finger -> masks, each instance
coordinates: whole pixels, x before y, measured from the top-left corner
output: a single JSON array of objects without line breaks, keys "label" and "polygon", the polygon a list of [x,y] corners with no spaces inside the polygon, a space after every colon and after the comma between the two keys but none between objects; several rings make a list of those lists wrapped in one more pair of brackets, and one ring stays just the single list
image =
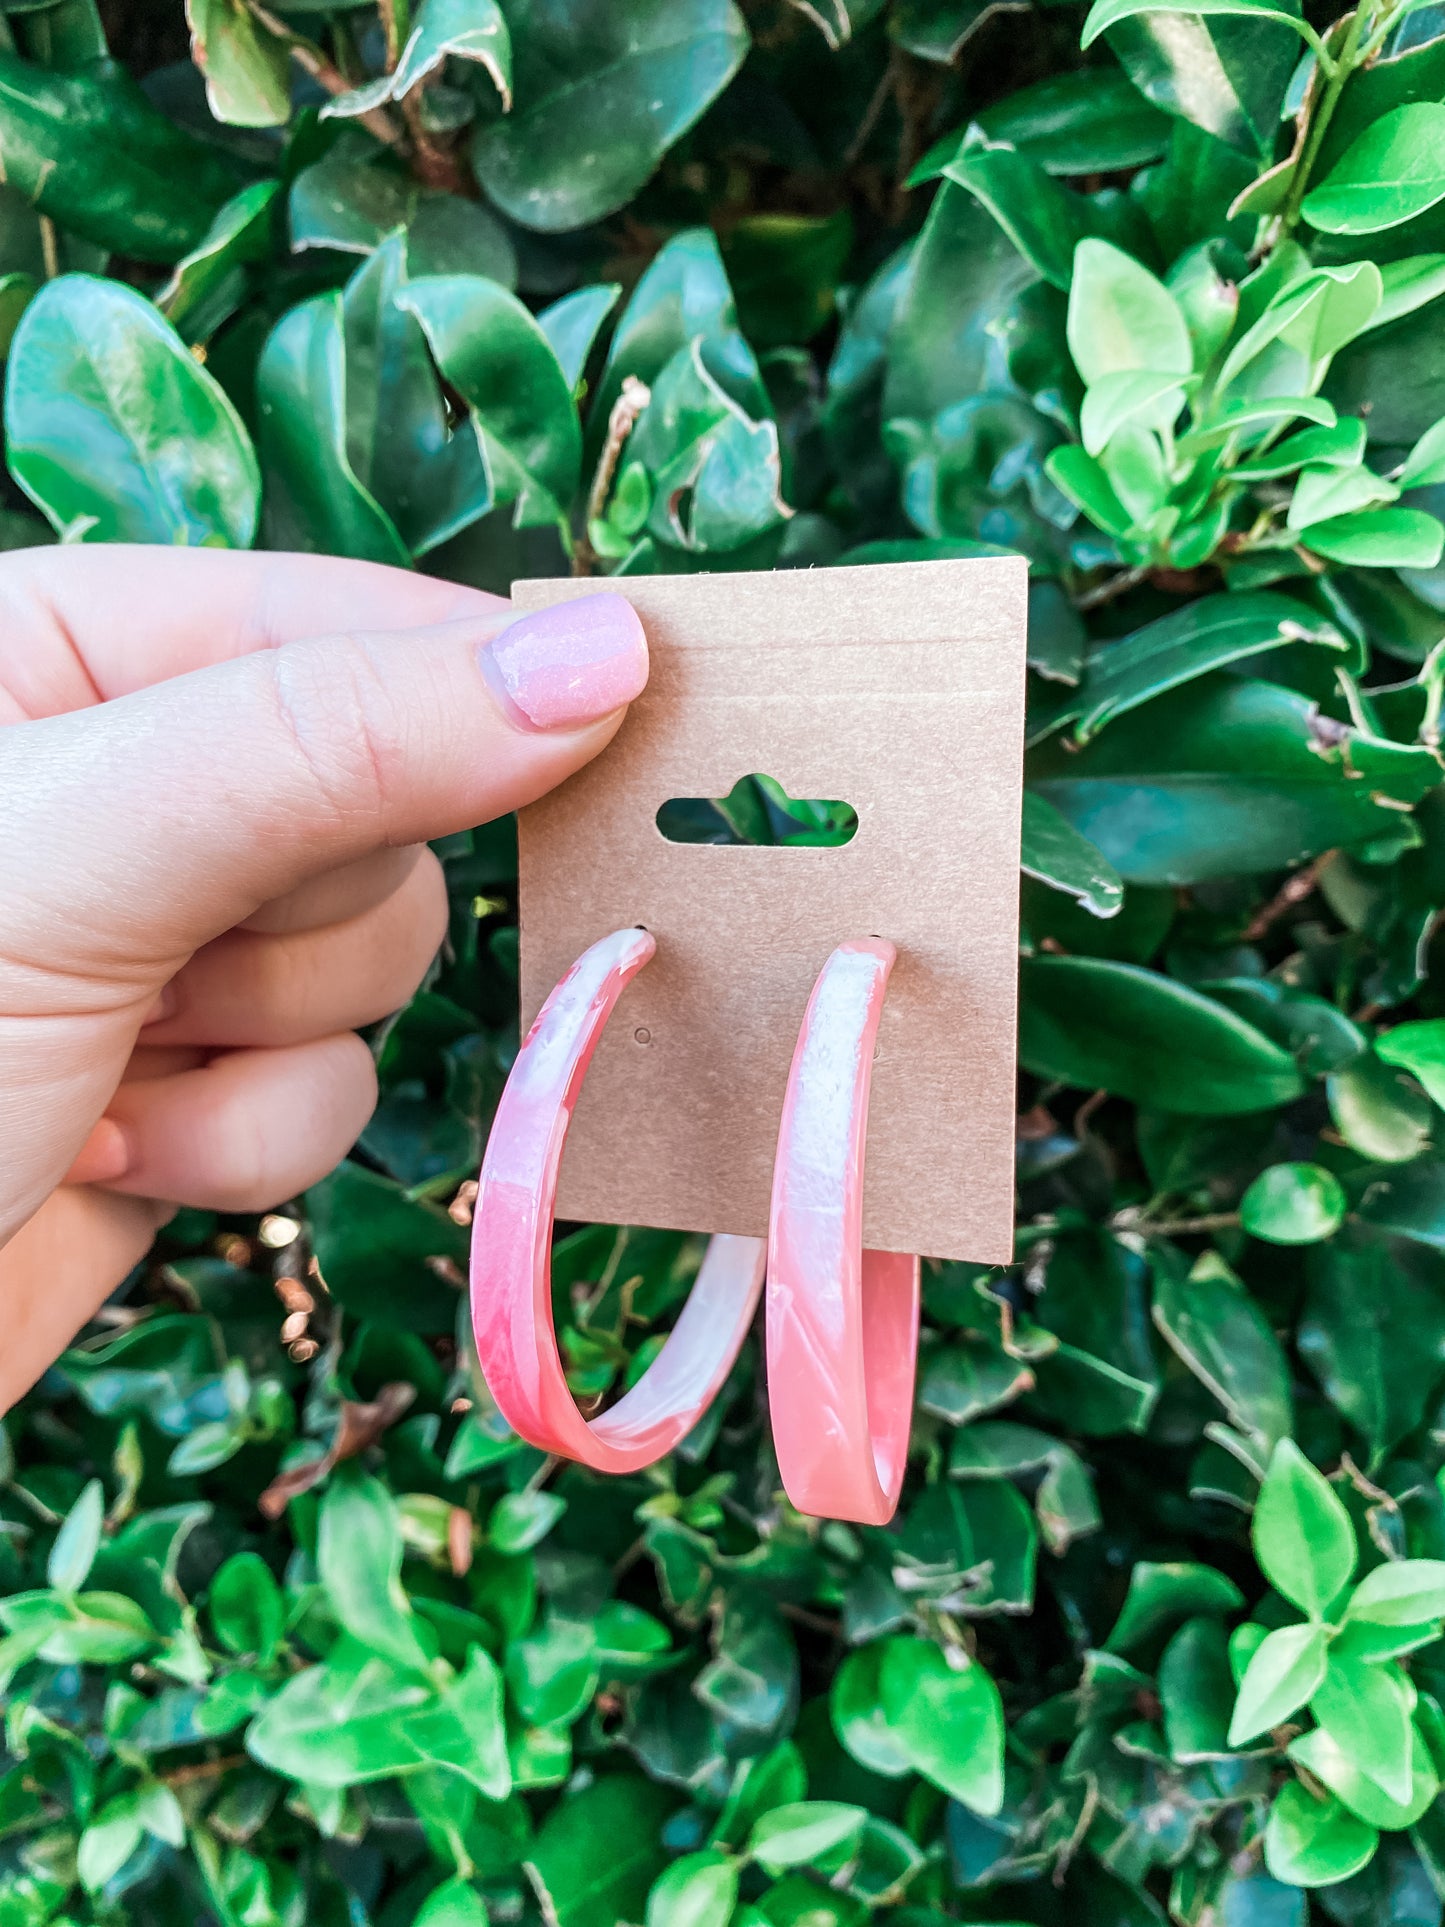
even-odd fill
[{"label": "finger", "polygon": [[158,1228],[173,1214],[173,1207],[146,1199],[64,1186],[0,1249],[0,1302],[5,1314],[5,1344],[0,1350],[0,1412],[7,1410],[43,1373],[150,1248]]},{"label": "finger", "polygon": [[88,999],[98,975],[137,983],[310,880],[382,848],[424,842],[494,818],[535,799],[584,764],[608,742],[646,679],[647,647],[637,615],[621,596],[602,591],[501,625],[495,615],[416,632],[346,636],[303,642],[200,670],[80,712],[0,732],[0,786],[7,800],[7,835],[0,847],[0,901],[7,903],[6,955],[55,976],[74,970]]},{"label": "finger", "polygon": [[380,850],[353,863],[339,867],[264,905],[242,926],[248,930],[277,934],[344,922],[379,904],[401,886],[423,853],[423,846],[414,845]]},{"label": "finger", "polygon": [[375,1073],[369,1050],[353,1032],[298,1046],[226,1053],[197,1070],[120,1087],[102,1124],[115,1127],[118,1167],[93,1180],[125,1194],[166,1198],[176,1204],[228,1212],[261,1211],[306,1189],[342,1160],[366,1124],[376,1099]]},{"label": "finger", "polygon": [[466,618],[484,619],[507,607],[501,598],[398,568],[326,556],[105,544],[50,547],[12,553],[0,574],[0,721],[54,715],[85,707],[203,667],[302,639],[353,629],[408,629]]},{"label": "finger", "polygon": [[439,861],[428,851],[400,889],[379,905],[344,923],[276,936],[233,931],[201,949],[171,982],[175,1013],[145,1028],[147,1047],[188,1044],[226,1047],[287,1045],[370,1024],[400,1008],[415,991],[445,936],[448,916],[447,892]]}]

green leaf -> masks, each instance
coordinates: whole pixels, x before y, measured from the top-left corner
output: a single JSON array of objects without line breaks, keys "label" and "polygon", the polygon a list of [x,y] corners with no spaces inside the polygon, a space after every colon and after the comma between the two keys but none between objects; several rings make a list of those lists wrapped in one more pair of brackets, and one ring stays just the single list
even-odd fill
[{"label": "green leaf", "polygon": [[519,0],[506,11],[513,41],[515,102],[511,112],[479,131],[472,158],[481,185],[504,213],[525,227],[551,232],[581,227],[614,211],[644,185],[669,147],[693,124],[736,72],[749,46],[747,27],[731,0],[579,0],[558,15],[537,0]]},{"label": "green leaf", "polygon": [[1314,524],[1303,532],[1302,543],[1315,553],[1338,563],[1362,567],[1432,569],[1439,563],[1445,544],[1445,525],[1423,510],[1404,507],[1388,507],[1362,513],[1344,514]]},{"label": "green leaf", "polygon": [[1322,183],[1306,194],[1302,207],[1304,218],[1321,231],[1354,235],[1373,233],[1413,218],[1445,198],[1445,162],[1440,155],[1445,138],[1445,105],[1422,101],[1400,107],[1376,120],[1353,142]]},{"label": "green leaf", "polygon": [[432,1660],[418,1638],[415,1619],[400,1580],[404,1544],[395,1502],[385,1486],[349,1465],[334,1473],[321,1501],[316,1558],[320,1577],[337,1620],[355,1639],[398,1666],[428,1674]]},{"label": "green leaf", "polygon": [[1298,477],[1287,516],[1287,527],[1293,530],[1307,530],[1313,525],[1347,516],[1358,510],[1395,500],[1399,492],[1395,485],[1362,464],[1352,467],[1331,464],[1305,467]]},{"label": "green leaf", "polygon": [[406,1331],[449,1332],[455,1324],[458,1290],[438,1275],[428,1259],[443,1258],[458,1266],[466,1265],[468,1245],[467,1232],[436,1207],[410,1199],[401,1187],[352,1163],[343,1163],[306,1194],[317,1261],[330,1291],[344,1307],[383,1326]]},{"label": "green leaf", "polygon": [[728,1927],[738,1897],[739,1863],[734,1857],[707,1850],[685,1854],[671,1865],[655,1883],[647,1899],[646,1927]]},{"label": "green leaf", "polygon": [[429,1893],[414,1917],[411,1927],[488,1927],[489,1916],[484,1902],[469,1880],[459,1875],[444,1882]]},{"label": "green leaf", "polygon": [[1254,1513],[1251,1536],[1259,1566],[1278,1593],[1316,1620],[1323,1615],[1353,1574],[1357,1557],[1354,1529],[1346,1509],[1324,1476],[1312,1465],[1291,1438],[1276,1443]]},{"label": "green leaf", "polygon": [[1165,1736],[1171,1758],[1180,1765],[1227,1757],[1227,1732],[1234,1699],[1234,1686],[1229,1667],[1226,1632],[1218,1619],[1202,1616],[1188,1619],[1172,1637],[1159,1662],[1157,1679]]},{"label": "green leaf", "polygon": [[1237,1586],[1214,1568],[1196,1563],[1140,1561],[1133,1566],[1124,1603],[1103,1649],[1114,1654],[1128,1654],[1156,1642],[1160,1633],[1181,1621],[1200,1615],[1223,1615],[1238,1610],[1244,1602]]},{"label": "green leaf", "polygon": [[0,48],[0,145],[5,157],[4,182],[61,227],[100,246],[147,262],[172,263],[199,244],[215,212],[242,183],[218,150],[165,118],[121,67],[107,62],[81,71],[46,71]]},{"label": "green leaf", "polygon": [[808,1801],[775,1807],[755,1821],[747,1843],[747,1852],[766,1872],[774,1876],[791,1867],[814,1864],[834,1858],[845,1858],[855,1845],[868,1815],[865,1808],[832,1801]]},{"label": "green leaf", "polygon": [[556,1493],[537,1491],[505,1494],[499,1498],[488,1519],[487,1528],[490,1542],[499,1553],[512,1554],[528,1551],[545,1537],[566,1509],[566,1500]]},{"label": "green leaf", "polygon": [[1273,1804],[1265,1834],[1265,1864],[1274,1879],[1293,1886],[1314,1887],[1333,1885],[1360,1871],[1372,1858],[1379,1841],[1376,1830],[1353,1816],[1333,1798],[1317,1799],[1296,1780],[1283,1787]]},{"label": "green leaf", "polygon": [[1029,782],[1112,861],[1127,884],[1173,884],[1287,868],[1329,848],[1367,841],[1398,825],[1399,811],[1379,806],[1378,797],[1412,805],[1433,786],[1439,771],[1429,753],[1351,731],[1327,741],[1308,699],[1277,684],[1218,675],[1159,696],[1131,715],[1122,716],[1080,752],[1049,745],[1034,753]]},{"label": "green leaf", "polygon": [[1434,1117],[1429,1102],[1393,1068],[1388,1068],[1378,1054],[1367,1054],[1341,1065],[1328,1078],[1327,1091],[1332,1123],[1351,1148],[1380,1163],[1405,1163],[1415,1158],[1427,1145]]},{"label": "green leaf", "polygon": [[1304,23],[1295,15],[1267,0],[1186,0],[1138,0],[1096,0],[1084,24],[1080,45],[1086,48],[1105,31],[1117,22],[1139,14],[1177,14],[1210,17],[1226,15],[1242,15],[1288,24],[1298,32],[1307,33]]},{"label": "green leaf", "polygon": [[1386,1626],[1412,1626],[1445,1616],[1445,1561],[1430,1559],[1408,1559],[1384,1563],[1365,1575],[1352,1593],[1346,1621]]},{"label": "green leaf", "polygon": [[349,1636],[341,1637],[322,1663],[299,1672],[260,1711],[246,1732],[247,1750],[263,1765],[284,1776],[321,1788],[342,1787],[433,1767],[446,1767],[493,1800],[506,1798],[511,1785],[502,1712],[502,1682],[494,1662],[480,1647],[472,1647],[464,1672],[438,1687],[414,1671],[400,1669]]},{"label": "green leaf", "polygon": [[967,147],[945,168],[945,177],[974,195],[999,224],[1020,254],[1055,288],[1069,289],[1076,249],[1095,226],[1091,205],[1081,196],[1058,184],[1031,157],[1008,146]]},{"label": "green leaf", "polygon": [[513,502],[515,527],[562,524],[579,478],[582,437],[569,381],[539,324],[518,299],[492,282],[479,276],[438,276],[414,281],[397,295],[397,304],[419,318],[440,370],[468,404],[473,428],[499,503]]},{"label": "green leaf", "polygon": [[976,1814],[997,1814],[1003,1799],[1004,1720],[997,1687],[981,1664],[957,1653],[953,1661],[932,1642],[914,1638],[889,1640],[884,1651],[881,1673],[882,1696],[888,1725],[915,1770]]},{"label": "green leaf", "polygon": [[220,1567],[211,1582],[207,1604],[211,1623],[219,1642],[232,1653],[253,1656],[262,1667],[273,1661],[284,1633],[286,1610],[282,1594],[266,1562],[253,1550],[237,1552]]},{"label": "green leaf", "polygon": [[[991,141],[1011,144],[1054,175],[1071,176],[1136,167],[1161,159],[1168,146],[1169,122],[1120,72],[1105,66],[1085,70],[1056,72],[984,108],[977,121]],[[910,184],[931,177],[921,162],[910,177]]]},{"label": "green leaf", "polygon": [[339,291],[314,297],[289,311],[275,326],[263,349],[256,372],[260,449],[266,484],[266,532],[271,547],[344,555],[404,567],[411,559],[393,524],[351,469],[346,446],[347,408],[343,301]]},{"label": "green leaf", "polygon": [[192,57],[205,76],[207,101],[217,121],[245,127],[282,127],[291,116],[290,50],[285,41],[263,28],[249,8],[235,0],[186,0],[186,16],[190,28]]},{"label": "green leaf", "polygon": [[244,549],[255,536],[261,482],[249,437],[231,401],[150,304],[117,282],[70,274],[48,284],[28,306],[15,332],[6,368],[5,423],[10,472],[56,528],[98,540],[193,544],[215,541]]},{"label": "green leaf", "polygon": [[1220,1402],[1232,1424],[1259,1444],[1262,1460],[1294,1426],[1290,1370],[1277,1337],[1259,1305],[1216,1253],[1206,1252],[1190,1267],[1173,1247],[1156,1242],[1151,1248],[1155,1279],[1153,1321],[1173,1350]]},{"label": "green leaf", "polygon": [[1123,902],[1123,886],[1112,866],[1043,798],[1026,789],[1023,798],[1021,867],[1025,873],[1077,899],[1092,915],[1105,918],[1116,916]]},{"label": "green leaf", "polygon": [[1370,1664],[1332,1653],[1326,1674],[1309,1703],[1315,1718],[1363,1773],[1395,1801],[1405,1804],[1411,1793],[1413,1733],[1409,1716],[1414,1697],[1396,1663]]},{"label": "green leaf", "polygon": [[1269,1108],[1298,1096],[1304,1085],[1290,1057],[1261,1033],[1212,1000],[1182,984],[1140,967],[1101,959],[1036,957],[1021,961],[1020,1060],[1034,1073],[1085,1089],[1102,1088],[1157,1108],[1212,1115]]},{"label": "green leaf", "polygon": [[[1218,174],[1220,160],[1241,168],[1272,153],[1286,92],[1299,56],[1297,30],[1261,12],[1227,15],[1150,10],[1117,21],[1108,30],[1109,43],[1137,88],[1159,108],[1181,119],[1174,145],[1175,165],[1188,148]],[[1223,225],[1224,206],[1212,209],[1196,191],[1190,211],[1197,232]]]},{"label": "green leaf", "polygon": [[92,1479],[86,1485],[65,1519],[52,1545],[47,1564],[47,1582],[58,1592],[75,1594],[84,1583],[99,1551],[104,1514],[104,1493],[100,1480]]},{"label": "green leaf", "polygon": [[55,1665],[90,1664],[115,1665],[135,1658],[157,1644],[160,1636],[143,1609],[131,1599],[118,1593],[94,1591],[68,1595],[34,1591],[15,1593],[0,1600],[0,1621],[9,1632],[37,1639],[39,1656]]},{"label": "green leaf", "polygon": [[1417,1731],[1412,1737],[1410,1797],[1403,1803],[1396,1801],[1361,1771],[1358,1763],[1324,1727],[1317,1727],[1289,1742],[1288,1754],[1318,1780],[1352,1814],[1372,1828],[1398,1830],[1413,1826],[1438,1795],[1440,1783],[1426,1747]]},{"label": "green leaf", "polygon": [[1152,372],[1122,371],[1104,376],[1087,390],[1081,415],[1081,436],[1086,453],[1100,457],[1118,431],[1134,422],[1158,429],[1172,426],[1182,408],[1187,387],[1196,384],[1193,375],[1182,381],[1176,376]]},{"label": "green leaf", "polygon": [[613,283],[580,288],[554,302],[537,316],[538,324],[552,349],[574,395],[579,389],[593,344],[622,292],[620,285]]},{"label": "green leaf", "polygon": [[1184,316],[1170,292],[1142,265],[1108,241],[1093,238],[1080,240],[1072,261],[1072,275],[1066,282],[1069,292],[1067,335],[1071,354],[1084,381],[1092,386],[1108,376],[1146,371],[1184,376],[1193,369],[1193,353]]},{"label": "green leaf", "polygon": [[1255,1651],[1241,1681],[1228,1735],[1229,1746],[1241,1746],[1280,1725],[1311,1699],[1325,1675],[1329,1632],[1323,1625],[1297,1624],[1270,1632]]},{"label": "green leaf", "polygon": [[561,1927],[617,1927],[618,1921],[643,1919],[648,1891],[665,1858],[658,1834],[676,1799],[666,1789],[637,1775],[602,1776],[581,1790],[567,1794],[546,1818],[528,1855],[528,1863],[543,1896],[546,1915]]},{"label": "green leaf", "polygon": [[1298,1348],[1330,1399],[1369,1442],[1372,1465],[1419,1424],[1445,1367],[1445,1318],[1442,1314],[1442,1268],[1440,1256],[1425,1245],[1394,1240],[1348,1225],[1330,1241],[1310,1248],[1306,1256],[1308,1292],[1297,1333]]},{"label": "green leaf", "polygon": [[[834,1674],[830,1690],[829,1705],[833,1729],[844,1748],[861,1766],[889,1778],[899,1778],[911,1770],[911,1756],[891,1727],[882,1698],[882,1670],[886,1646],[875,1641],[848,1654]],[[957,1435],[961,1439],[970,1435],[966,1429]]]},{"label": "green leaf", "polygon": [[1445,1019],[1426,1019],[1396,1025],[1376,1040],[1375,1053],[1384,1063],[1405,1070],[1415,1077],[1436,1104],[1445,1107]]},{"label": "green leaf", "polygon": [[400,101],[451,58],[479,64],[497,89],[504,110],[511,107],[511,42],[507,22],[496,0],[422,0],[393,71],[328,101],[321,109],[322,116],[348,117],[372,111],[390,100]]},{"label": "green leaf", "polygon": [[238,309],[248,292],[248,268],[264,259],[269,251],[279,186],[275,181],[259,181],[239,192],[220,209],[197,247],[177,263],[167,284],[156,296],[157,305],[185,340],[192,342],[208,338]]},{"label": "green leaf", "polygon": [[1317,1164],[1289,1163],[1269,1166],[1249,1186],[1240,1202],[1241,1226],[1253,1236],[1277,1245],[1310,1244],[1331,1236],[1345,1217],[1346,1197],[1337,1177]]},{"label": "green leaf", "polygon": [[1231,387],[1257,400],[1282,395],[1310,395],[1318,388],[1334,354],[1371,324],[1383,299],[1383,284],[1376,264],[1366,261],[1343,267],[1319,268],[1288,284],[1271,299],[1260,316],[1231,348],[1216,381],[1216,394],[1223,398]]},{"label": "green leaf", "polygon": [[1305,605],[1271,590],[1204,596],[1130,634],[1089,649],[1078,686],[1030,714],[1029,741],[1034,742],[1072,721],[1074,742],[1086,743],[1113,719],[1167,691],[1216,670],[1289,643],[1310,642],[1342,653],[1347,646],[1341,631]]}]

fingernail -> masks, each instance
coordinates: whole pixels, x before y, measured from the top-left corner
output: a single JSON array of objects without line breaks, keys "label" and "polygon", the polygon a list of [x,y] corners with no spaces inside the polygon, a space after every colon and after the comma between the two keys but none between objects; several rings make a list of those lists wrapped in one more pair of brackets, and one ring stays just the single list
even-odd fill
[{"label": "fingernail", "polygon": [[521,728],[545,731],[578,727],[604,718],[634,699],[646,685],[649,655],[642,625],[630,603],[618,593],[603,592],[577,597],[519,617],[490,640],[481,651],[482,670],[510,719]]},{"label": "fingernail", "polygon": [[65,1182],[71,1184],[113,1183],[125,1175],[132,1163],[131,1146],[125,1130],[115,1119],[102,1118],[96,1125],[66,1175]]},{"label": "fingernail", "polygon": [[168,983],[161,990],[141,1020],[141,1029],[164,1021],[175,1013],[178,1003],[178,994],[174,983]]}]

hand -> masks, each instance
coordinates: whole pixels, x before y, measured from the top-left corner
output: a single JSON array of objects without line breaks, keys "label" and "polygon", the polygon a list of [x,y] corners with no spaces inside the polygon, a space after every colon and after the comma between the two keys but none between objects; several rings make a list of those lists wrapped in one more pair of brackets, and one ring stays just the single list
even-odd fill
[{"label": "hand", "polygon": [[402,1006],[420,981],[446,930],[442,870],[424,843],[525,805],[574,772],[609,741],[648,673],[642,626],[620,595],[590,597],[517,621],[501,599],[397,570],[319,557],[96,546],[25,551],[0,562],[0,833],[0,1410],[26,1389],[137,1261],[178,1204],[232,1211],[261,1210],[317,1181],[353,1144],[376,1101],[372,1057],[354,1030]]}]

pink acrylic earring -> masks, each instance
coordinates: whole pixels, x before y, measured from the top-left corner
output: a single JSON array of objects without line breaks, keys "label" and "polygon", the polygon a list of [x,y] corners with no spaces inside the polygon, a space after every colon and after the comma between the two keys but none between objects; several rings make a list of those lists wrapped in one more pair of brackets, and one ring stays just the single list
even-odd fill
[{"label": "pink acrylic earring", "polygon": [[773,1435],[784,1488],[795,1507],[808,1514],[878,1525],[893,1517],[901,1487],[909,1440],[919,1314],[919,1259],[862,1246],[862,1189],[872,1059],[895,947],[884,940],[845,942],[831,954],[815,984],[799,1035],[786,1092],[773,1181],[766,1304],[768,1379]]},{"label": "pink acrylic earring", "polygon": [[634,1472],[668,1454],[692,1428],[723,1383],[743,1342],[760,1294],[765,1256],[764,1240],[737,1236],[713,1237],[687,1303],[657,1360],[615,1406],[588,1422],[573,1399],[558,1350],[552,1312],[550,1248],[555,1192],[565,1135],[583,1079],[608,1018],[627,985],[654,955],[656,942],[645,929],[623,929],[591,946],[553,990],[522,1046],[501,1098],[479,1178],[472,1237],[471,1304],[474,1334],[483,1374],[500,1410],[517,1434],[539,1448],[611,1473]]}]

